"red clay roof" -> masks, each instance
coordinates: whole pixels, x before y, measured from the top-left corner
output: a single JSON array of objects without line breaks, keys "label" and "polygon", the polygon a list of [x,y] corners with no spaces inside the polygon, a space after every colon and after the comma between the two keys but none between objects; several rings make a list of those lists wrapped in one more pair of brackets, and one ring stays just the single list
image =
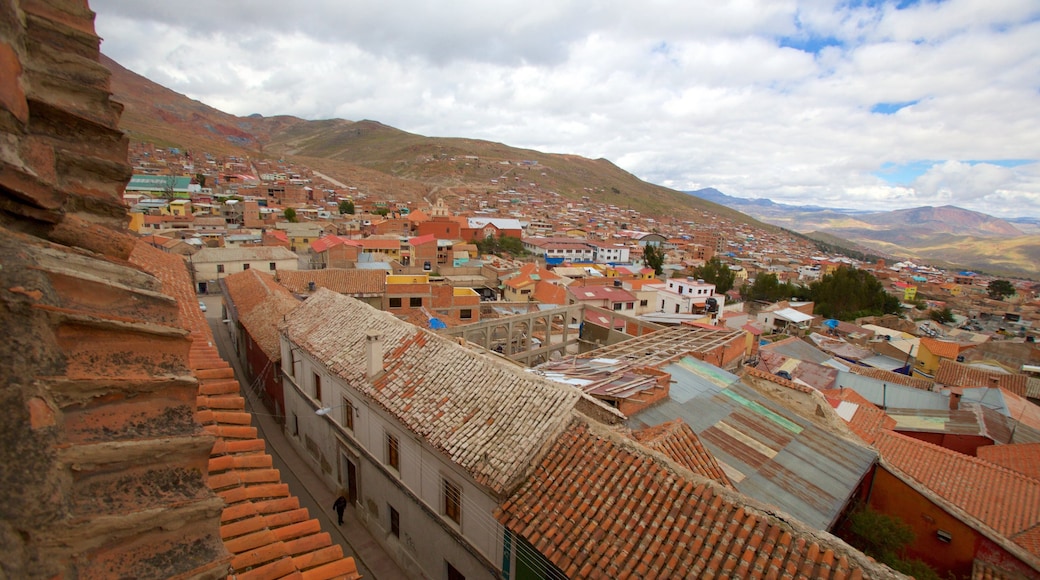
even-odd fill
[{"label": "red clay roof", "polygon": [[1034,479],[1040,480],[1040,443],[1021,443],[1023,444],[991,445],[978,448],[977,456],[982,459],[1018,472]]},{"label": "red clay roof", "polygon": [[1040,482],[1004,467],[890,431],[883,431],[877,439],[875,445],[885,462],[911,478],[936,495],[952,504],[1035,555],[1040,556],[1040,543],[1035,533],[1040,527]]},{"label": "red clay roof", "polygon": [[341,245],[348,245],[360,247],[360,244],[354,240],[340,236],[330,235],[318,239],[310,243],[310,250],[316,253],[326,252],[329,248]]},{"label": "red clay roof", "polygon": [[220,524],[225,548],[233,555],[231,565],[238,578],[272,579],[303,574],[304,578],[324,579],[339,578],[353,579],[360,578],[353,558],[344,557],[340,546],[332,544],[331,538],[289,492],[272,463],[245,407],[233,369],[222,359],[214,346],[212,333],[195,296],[184,260],[139,242],[130,258],[133,263],[160,279],[164,292],[176,298],[180,306],[181,324],[191,332],[192,344],[188,361],[198,384],[196,419],[205,432],[217,437],[209,457],[207,485],[226,501]]},{"label": "red clay roof", "polygon": [[920,346],[928,349],[931,353],[940,358],[955,359],[964,350],[974,347],[974,344],[965,344],[926,337],[920,338]]},{"label": "red clay roof", "polygon": [[381,295],[385,292],[386,284],[386,272],[382,270],[348,269],[338,269],[331,268],[318,270],[280,270],[276,275],[276,280],[290,291],[297,294],[311,294],[310,286],[311,281],[315,284],[315,288],[325,288],[338,293],[352,296],[375,295]]},{"label": "red clay roof", "polygon": [[733,485],[712,454],[703,445],[692,428],[681,419],[676,420],[633,432],[633,438],[649,448],[663,453],[682,466],[705,477],[712,479],[733,490]]},{"label": "red clay roof", "polygon": [[287,289],[276,282],[273,276],[251,269],[243,272],[230,275],[223,280],[238,316],[238,321],[249,335],[257,344],[269,360],[275,362],[281,360],[280,342],[277,326],[287,314],[301,303]]},{"label": "red clay roof", "polygon": [[851,430],[868,444],[873,444],[884,429],[894,429],[897,425],[896,421],[853,389],[839,388],[822,391],[822,393],[841,418],[845,420]]},{"label": "red clay roof", "polygon": [[531,544],[539,554],[569,577],[604,578],[730,577],[739,578],[791,577],[796,578],[893,578],[897,575],[824,532],[813,531],[794,521],[786,522],[752,504],[751,500],[708,479],[685,479],[672,464],[642,451],[639,446],[576,416],[518,491],[502,505],[496,517],[508,528]]},{"label": "red clay roof", "polygon": [[948,387],[1000,387],[1020,396],[1025,396],[1028,376],[1020,374],[1011,374],[985,370],[980,368],[946,359],[941,359],[935,377],[935,382]]}]

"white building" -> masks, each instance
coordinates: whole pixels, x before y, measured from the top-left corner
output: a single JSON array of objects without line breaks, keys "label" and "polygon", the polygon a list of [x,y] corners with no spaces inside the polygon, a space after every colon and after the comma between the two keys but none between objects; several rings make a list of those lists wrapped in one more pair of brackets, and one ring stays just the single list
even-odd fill
[{"label": "white building", "polygon": [[588,245],[592,246],[594,253],[594,262],[601,264],[626,264],[630,262],[630,248],[623,244],[614,244],[590,241]]},{"label": "white building", "polygon": [[332,486],[342,489],[356,515],[410,575],[432,578],[515,578],[519,550],[492,513],[523,481],[546,441],[557,435],[570,420],[580,392],[504,364],[347,297],[320,289],[290,314],[280,330],[287,436]]},{"label": "white building", "polygon": [[255,268],[271,274],[278,270],[298,270],[298,256],[282,246],[260,246],[252,247],[240,246],[238,247],[204,248],[190,257],[197,293],[204,294],[211,292],[219,292],[216,282],[228,275]]},{"label": "white building", "polygon": [[715,285],[698,279],[688,278],[670,278],[658,287],[657,299],[659,306],[659,311],[666,314],[710,314],[714,321],[725,305],[725,296],[715,292]]}]

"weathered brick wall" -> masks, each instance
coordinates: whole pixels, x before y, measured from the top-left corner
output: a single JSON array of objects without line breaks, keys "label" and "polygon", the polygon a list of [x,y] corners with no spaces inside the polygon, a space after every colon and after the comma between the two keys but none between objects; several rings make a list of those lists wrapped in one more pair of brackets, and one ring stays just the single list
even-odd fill
[{"label": "weathered brick wall", "polygon": [[187,363],[191,339],[181,321],[178,301],[164,294],[158,281],[127,261],[135,245],[120,196],[132,172],[127,162],[127,140],[117,127],[122,107],[110,99],[108,71],[99,63],[99,40],[94,31],[93,14],[84,0],[0,0],[0,315],[7,351],[0,358],[0,403],[4,410],[0,431],[0,576],[9,578],[220,577],[227,575],[229,557],[218,532],[222,501],[206,485],[212,436],[204,435],[194,417],[198,385]]}]

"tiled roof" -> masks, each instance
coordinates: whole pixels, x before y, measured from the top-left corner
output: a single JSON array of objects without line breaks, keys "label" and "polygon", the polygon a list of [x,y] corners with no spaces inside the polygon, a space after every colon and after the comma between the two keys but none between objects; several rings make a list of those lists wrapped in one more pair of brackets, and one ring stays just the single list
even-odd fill
[{"label": "tiled roof", "polygon": [[[329,371],[344,379],[469,473],[479,483],[498,493],[508,493],[523,477],[546,439],[551,438],[563,425],[581,394],[573,388],[555,384],[467,349],[450,340],[414,326],[356,300],[325,290],[319,290],[290,315],[282,328],[288,339],[325,364]],[[365,342],[369,331],[382,334],[385,370],[372,381],[366,377]]]},{"label": "tiled roof", "polygon": [[959,508],[1005,537],[1018,544],[1036,556],[1040,556],[1040,547],[1033,532],[1040,526],[1040,481],[1024,476],[1019,473],[981,459],[969,456],[886,430],[877,439],[875,445],[886,463],[908,476],[939,497]]},{"label": "tiled roof", "polygon": [[608,286],[571,286],[567,289],[578,301],[587,300],[606,300],[612,302],[631,302],[636,299],[630,292],[620,287]]},{"label": "tiled roof", "polygon": [[893,383],[908,386],[922,390],[931,390],[934,383],[930,380],[913,377],[899,373],[875,368],[854,365],[849,367],[851,373],[882,381],[886,383]]},{"label": "tiled roof", "polygon": [[955,359],[963,351],[976,345],[971,344],[965,344],[954,342],[935,339],[923,336],[920,340],[920,346],[928,349],[931,353],[940,358]]},{"label": "tiled roof", "polygon": [[251,246],[249,247],[212,248],[203,248],[192,257],[192,263],[222,263],[242,261],[268,261],[294,259],[298,256],[282,246]]},{"label": "tiled roof", "polygon": [[310,294],[310,282],[314,283],[316,288],[325,288],[341,294],[354,296],[371,295],[381,295],[385,292],[386,284],[386,273],[381,270],[353,269],[330,269],[316,270],[280,270],[276,275],[277,281],[293,293],[300,294]]},{"label": "tiled roof", "polygon": [[280,361],[281,356],[277,326],[286,314],[299,305],[299,301],[285,288],[276,282],[273,276],[252,269],[230,275],[221,281],[227,288],[234,307],[238,314],[238,321],[271,361]]},{"label": "tiled roof", "polygon": [[233,369],[222,359],[214,346],[212,333],[197,302],[185,263],[176,257],[139,243],[130,259],[161,280],[164,291],[176,298],[180,308],[181,323],[191,332],[192,344],[188,361],[198,384],[195,418],[215,440],[209,458],[207,485],[224,500],[220,531],[225,547],[232,555],[231,565],[238,578],[270,579],[288,577],[353,579],[360,578],[353,558],[344,558],[340,546],[332,544],[331,538],[290,493],[272,462],[245,406]]},{"label": "tiled roof", "polygon": [[729,488],[733,486],[713,455],[705,448],[691,428],[681,418],[670,422],[633,432],[633,438],[649,448],[664,454],[680,465],[700,475],[712,479]]},{"label": "tiled roof", "polygon": [[317,239],[309,244],[310,250],[315,253],[322,253],[335,246],[342,245],[361,246],[358,242],[349,238],[334,235],[330,235]]},{"label": "tiled roof", "polygon": [[853,389],[840,388],[827,390],[822,392],[840,417],[845,420],[851,430],[868,444],[873,444],[882,431],[886,429],[895,429],[896,421],[890,417],[883,411],[875,406]]},{"label": "tiled roof", "polygon": [[1040,480],[1040,443],[1027,443],[1023,444],[993,445],[977,448],[977,456],[982,459],[1018,472],[1034,479]]},{"label": "tiled roof", "polygon": [[986,370],[970,365],[960,363],[947,359],[941,359],[935,377],[935,382],[948,387],[1000,387],[1020,396],[1025,396],[1028,377],[1022,374],[1012,374]]},{"label": "tiled roof", "polygon": [[503,281],[505,285],[518,289],[535,282],[540,281],[550,282],[556,280],[560,280],[560,277],[551,271],[540,267],[538,263],[527,263],[520,267],[516,274]]},{"label": "tiled roof", "polygon": [[793,520],[787,520],[735,492],[693,474],[688,478],[680,474],[673,464],[641,450],[639,446],[576,416],[520,489],[501,506],[497,517],[508,529],[526,539],[535,550],[569,577],[606,578],[732,577],[737,578],[896,578],[896,574],[826,533],[814,531]]}]

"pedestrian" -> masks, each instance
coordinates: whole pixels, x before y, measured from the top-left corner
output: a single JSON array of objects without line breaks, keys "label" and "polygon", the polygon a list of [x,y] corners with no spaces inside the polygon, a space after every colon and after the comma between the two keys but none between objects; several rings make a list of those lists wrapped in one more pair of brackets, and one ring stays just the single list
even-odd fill
[{"label": "pedestrian", "polygon": [[332,508],[336,511],[338,518],[338,524],[341,525],[343,524],[343,516],[347,503],[347,499],[341,494],[335,501]]}]

